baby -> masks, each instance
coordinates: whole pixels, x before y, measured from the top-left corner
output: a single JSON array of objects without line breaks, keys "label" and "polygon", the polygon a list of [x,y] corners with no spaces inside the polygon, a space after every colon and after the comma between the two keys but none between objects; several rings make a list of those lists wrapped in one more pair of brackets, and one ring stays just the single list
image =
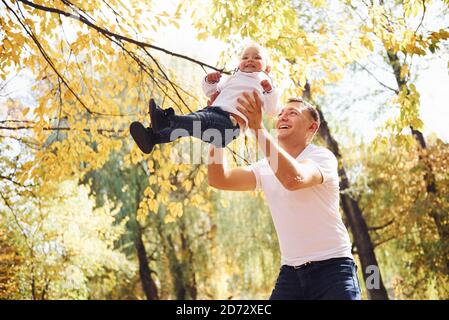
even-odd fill
[{"label": "baby", "polygon": [[142,152],[150,153],[156,144],[168,143],[185,136],[193,136],[221,148],[233,141],[242,131],[246,130],[248,120],[237,108],[238,104],[237,99],[242,96],[242,92],[256,92],[263,97],[263,111],[269,115],[276,115],[279,110],[279,95],[268,75],[271,69],[267,62],[268,58],[265,49],[257,44],[251,44],[246,47],[241,55],[238,70],[226,79],[222,79],[220,72],[209,73],[204,79],[202,85],[205,94],[209,97],[216,96],[211,106],[186,115],[176,115],[173,109],[169,108],[164,110],[157,106],[154,100],[150,99],[150,108],[151,128],[146,128],[139,122],[133,122],[130,127],[131,135]]}]

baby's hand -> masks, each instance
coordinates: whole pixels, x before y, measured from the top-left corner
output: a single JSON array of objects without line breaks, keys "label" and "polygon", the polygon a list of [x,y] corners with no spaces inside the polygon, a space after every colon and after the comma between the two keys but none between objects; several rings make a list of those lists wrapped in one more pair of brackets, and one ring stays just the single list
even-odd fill
[{"label": "baby's hand", "polygon": [[265,92],[270,92],[272,89],[272,87],[269,81],[267,80],[262,80],[264,81],[260,81],[262,82],[260,83]]},{"label": "baby's hand", "polygon": [[210,83],[215,83],[219,82],[219,81],[221,77],[221,73],[217,71],[218,72],[209,73],[206,78],[207,82]]},{"label": "baby's hand", "polygon": [[217,91],[216,92],[212,94],[207,102],[207,106],[210,107],[213,103],[219,94],[221,92]]}]

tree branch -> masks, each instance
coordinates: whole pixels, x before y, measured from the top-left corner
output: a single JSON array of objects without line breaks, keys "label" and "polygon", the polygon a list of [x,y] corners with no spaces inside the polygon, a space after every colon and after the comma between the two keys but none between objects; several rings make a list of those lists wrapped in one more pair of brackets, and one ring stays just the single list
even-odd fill
[{"label": "tree branch", "polygon": [[6,123],[10,122],[15,123],[34,123],[33,121],[27,120],[19,120],[11,119],[7,119],[5,120],[0,120],[0,123]]},{"label": "tree branch", "polygon": [[[10,12],[11,11],[25,31],[28,34],[35,44],[45,60],[46,60],[48,64],[53,70],[61,81],[73,95],[77,101],[81,104],[86,111],[90,114],[102,116],[116,116],[121,117],[128,116],[132,116],[134,115],[122,114],[110,114],[98,112],[90,110],[87,106],[81,99],[73,90],[68,83],[56,68],[53,62],[50,57],[42,46],[34,33],[28,25],[22,21],[15,11],[10,7],[8,5],[5,0],[1,0]],[[18,6],[18,10],[19,10],[24,20],[26,21],[26,19]]]},{"label": "tree branch", "polygon": [[25,238],[25,242],[30,250],[31,251],[33,251],[33,249],[30,243],[29,242],[29,238],[27,235],[27,234],[21,225],[19,220],[11,205],[5,195],[1,192],[0,191],[0,195],[4,202],[7,207],[8,207],[12,214],[15,222],[21,233],[24,237]]},{"label": "tree branch", "polygon": [[208,68],[213,70],[222,72],[228,74],[231,72],[220,69],[200,61],[181,54],[175,53],[160,47],[156,46],[127,37],[118,34],[107,30],[96,25],[88,20],[84,17],[80,15],[77,16],[56,8],[52,8],[37,4],[31,2],[26,0],[17,0],[20,2],[39,10],[48,12],[55,13],[74,19],[78,20],[102,34],[111,36],[117,39],[125,41],[133,44],[139,47],[144,48],[150,48],[164,53],[169,55],[183,59]]},{"label": "tree branch", "polygon": [[[170,85],[180,100],[191,113],[192,111],[179,94],[178,89],[191,97],[193,97],[192,95],[183,89],[175,83],[169,79],[165,72],[156,59],[143,47],[144,52],[153,60],[157,67],[160,71],[160,75],[168,81]],[[118,45],[134,60],[139,64],[141,68],[145,69],[146,64],[141,60],[132,52],[128,50],[121,44],[120,40],[103,35]],[[117,17],[120,17],[122,20],[127,21],[119,13],[115,11],[113,7],[109,5],[106,1],[102,1],[113,11],[116,16],[117,23],[119,23]],[[154,77],[154,71],[149,65],[150,73],[146,72],[155,82],[156,80]],[[75,7],[79,10],[86,14],[86,12],[77,6],[73,4],[68,1],[64,0],[63,2]],[[158,87],[168,96],[173,103],[175,103],[179,110],[180,110],[179,106],[162,88],[161,89],[157,82]],[[204,67],[202,64],[201,66],[204,71]],[[92,20],[94,19],[90,17]]]},{"label": "tree branch", "polygon": [[386,88],[396,93],[397,95],[399,92],[399,90],[393,88],[385,84],[378,79],[377,78],[371,71],[364,66],[358,62],[355,63],[358,65],[370,75],[381,85]]},{"label": "tree branch", "polygon": [[[26,125],[20,125],[22,126],[10,127],[4,126],[0,126],[0,130],[27,130],[36,128],[36,126]],[[49,131],[66,131],[73,130],[72,128],[68,127],[43,127],[42,130]],[[112,133],[124,132],[127,130],[125,129],[116,129],[118,130],[112,129],[97,129],[96,131],[99,133],[107,132]],[[83,129],[84,132],[91,132],[91,129]]]},{"label": "tree branch", "polygon": [[[179,110],[181,110],[179,105],[161,86],[162,85],[154,76],[154,70],[144,62],[134,53],[130,51],[124,47],[120,40],[116,39],[113,38],[107,35],[105,35],[105,37],[116,44],[127,54],[136,62],[145,73],[149,75],[159,89],[176,105]],[[178,96],[182,102],[186,105],[182,98],[181,98],[178,93]],[[159,66],[157,67],[161,70]],[[170,82],[170,80],[166,79]],[[188,107],[189,111],[191,111]],[[149,56],[152,58],[154,57]]]},{"label": "tree branch", "polygon": [[0,174],[0,179],[1,179],[9,181],[15,185],[26,188],[28,187],[32,187],[34,185],[24,185],[14,180],[13,179],[13,178],[7,176],[1,175]]},{"label": "tree branch", "polygon": [[373,246],[375,248],[391,240],[397,239],[396,238],[396,236],[392,236],[388,238],[381,241],[377,243],[374,243]]},{"label": "tree branch", "polygon": [[11,135],[0,135],[0,138],[7,139],[12,139],[17,141],[31,148],[36,150],[39,145],[37,142],[31,140],[31,138],[27,138],[30,140],[28,140],[23,137],[18,137]]},{"label": "tree branch", "polygon": [[185,102],[180,95],[177,89],[174,85],[172,81],[170,80],[162,68],[154,57],[144,48],[143,49],[150,57],[156,65],[164,77],[169,83],[178,97],[183,103],[187,109],[188,109],[191,113],[192,111]]},{"label": "tree branch", "polygon": [[368,231],[375,231],[383,229],[394,223],[394,219],[391,220],[385,224],[380,226],[372,227],[368,227]]},{"label": "tree branch", "polygon": [[424,0],[422,0],[423,9],[423,13],[419,24],[416,29],[414,33],[416,34],[421,26],[422,26],[424,18],[425,18],[426,10],[426,5]]},{"label": "tree branch", "polygon": [[[69,90],[79,102],[86,110],[89,114],[93,113],[78,96],[69,85],[56,68],[44,49],[33,32],[27,28],[26,21],[24,24],[22,21],[13,9],[8,6],[5,0],[1,0],[7,8],[7,9],[11,11],[25,31],[31,38],[44,58],[53,70]],[[23,13],[21,13],[24,19]],[[20,7],[19,10],[20,12]]]}]

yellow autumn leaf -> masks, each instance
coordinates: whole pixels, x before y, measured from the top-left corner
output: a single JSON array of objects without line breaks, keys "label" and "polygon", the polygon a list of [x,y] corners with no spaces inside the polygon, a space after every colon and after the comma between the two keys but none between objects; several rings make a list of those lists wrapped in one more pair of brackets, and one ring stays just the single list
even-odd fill
[{"label": "yellow autumn leaf", "polygon": [[408,65],[404,64],[405,65],[402,65],[400,73],[400,77],[403,79],[408,76],[409,70],[409,69]]}]

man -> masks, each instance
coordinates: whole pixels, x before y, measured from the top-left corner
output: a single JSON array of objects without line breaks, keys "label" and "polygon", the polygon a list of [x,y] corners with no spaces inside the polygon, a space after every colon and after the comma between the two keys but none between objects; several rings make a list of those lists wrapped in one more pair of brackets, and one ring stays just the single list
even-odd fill
[{"label": "man", "polygon": [[217,189],[243,191],[259,188],[264,191],[279,239],[281,252],[281,269],[270,299],[339,299],[356,300],[360,299],[360,289],[356,273],[356,266],[352,257],[350,239],[339,212],[339,183],[336,158],[328,149],[310,144],[320,125],[319,114],[314,108],[300,98],[290,99],[279,115],[276,124],[278,143],[271,137],[263,126],[261,110],[262,101],[256,92],[252,94],[244,93],[244,98],[238,100],[241,105],[238,109],[248,118],[248,126],[255,134],[258,145],[265,154],[265,158],[250,166],[228,170],[223,165],[223,149],[211,148],[208,169],[209,184]]}]

